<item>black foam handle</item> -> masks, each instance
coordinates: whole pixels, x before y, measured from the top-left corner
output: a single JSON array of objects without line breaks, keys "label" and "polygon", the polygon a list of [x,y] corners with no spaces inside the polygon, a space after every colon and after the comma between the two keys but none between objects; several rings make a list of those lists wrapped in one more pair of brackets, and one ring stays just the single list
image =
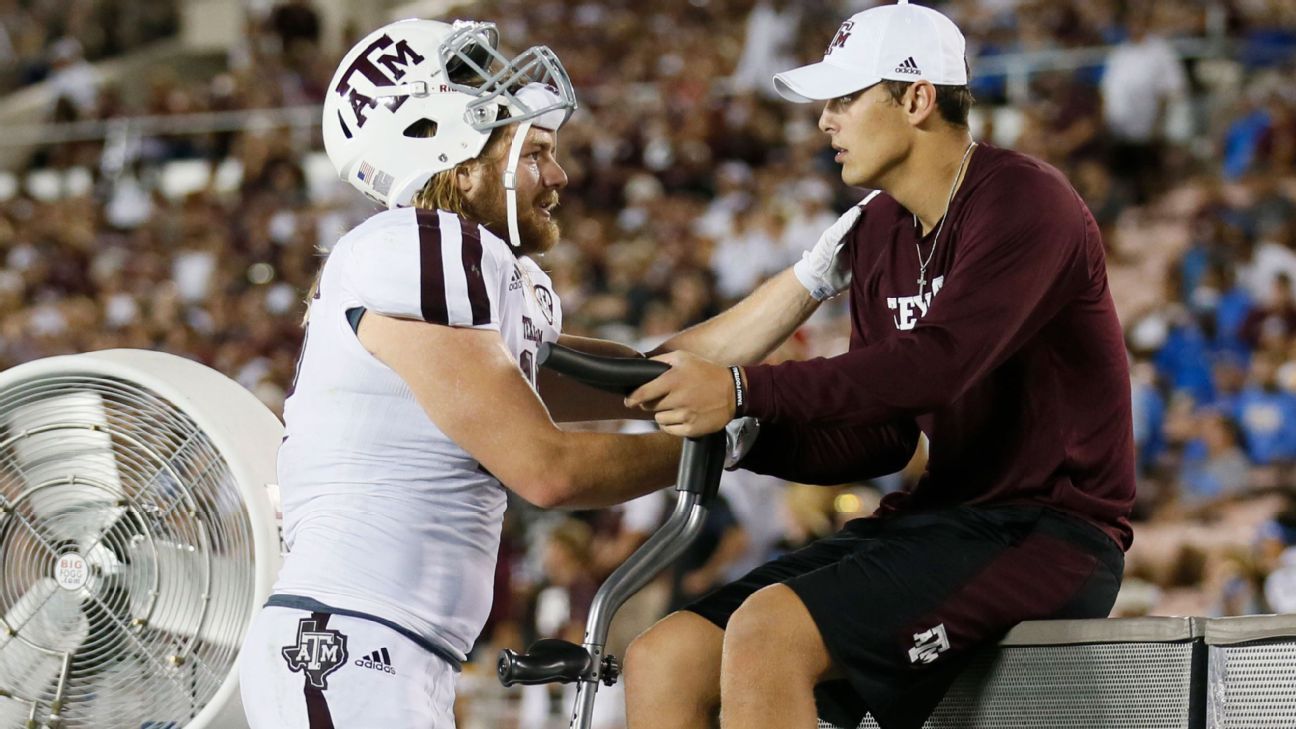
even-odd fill
[{"label": "black foam handle", "polygon": [[667,364],[648,359],[615,357],[588,354],[555,344],[547,342],[539,344],[537,360],[540,365],[599,389],[620,394],[628,394],[640,386],[654,379],[670,368]]},{"label": "black foam handle", "polygon": [[592,668],[593,660],[586,648],[558,639],[542,639],[532,644],[524,654],[507,649],[502,650],[497,663],[498,678],[503,686],[508,687],[517,684],[532,685],[548,683],[571,683],[582,679]]}]

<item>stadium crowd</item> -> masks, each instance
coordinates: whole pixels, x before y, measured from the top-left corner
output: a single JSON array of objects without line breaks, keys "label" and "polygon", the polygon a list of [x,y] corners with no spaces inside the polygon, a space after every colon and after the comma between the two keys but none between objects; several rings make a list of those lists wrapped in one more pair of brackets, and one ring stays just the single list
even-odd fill
[{"label": "stadium crowd", "polygon": [[[1283,0],[1166,0],[1153,4],[1097,0],[952,0],[942,6],[968,33],[978,112],[976,134],[1042,157],[1067,173],[1104,228],[1112,290],[1128,336],[1140,470],[1135,542],[1118,613],[1223,615],[1296,610],[1296,391],[1296,12]],[[571,183],[562,196],[563,244],[542,260],[563,299],[567,332],[608,337],[644,346],[715,312],[794,260],[859,192],[843,189],[812,110],[776,101],[768,85],[771,73],[817,57],[838,20],[863,3],[820,0],[665,0],[655,3],[508,1],[474,3],[472,15],[499,20],[506,38],[548,43],[562,56],[584,105],[562,135],[562,155]],[[34,196],[19,188],[0,203],[0,366],[63,353],[115,347],[156,348],[195,358],[236,378],[277,411],[294,374],[304,296],[326,248],[371,211],[350,190],[313,181],[306,160],[319,149],[318,133],[253,125],[241,131],[62,144],[35,151],[27,168],[85,169],[87,183],[58,195]],[[512,507],[501,554],[490,644],[524,645],[533,636],[577,633],[595,586],[660,520],[663,495],[609,513],[543,514],[519,503]],[[163,69],[149,78],[140,104],[126,103],[121,89],[82,77],[73,100],[50,112],[60,120],[262,109],[320,103],[336,59],[321,41],[318,16],[305,0],[249,11],[248,31],[219,74],[192,82]],[[921,456],[901,474],[831,489],[787,485],[735,471],[702,543],[641,609],[641,621],[857,514],[921,470]],[[54,31],[33,35],[46,2],[0,1],[0,53],[19,59],[6,89],[47,76],[33,69],[56,58]],[[1107,46],[1100,63],[1034,73],[1021,99],[1004,74],[977,74],[978,61],[1013,53]],[[839,302],[824,309],[776,356],[800,358],[841,351],[848,327]],[[203,161],[211,176],[196,192],[165,195],[163,171],[178,161]],[[126,46],[79,34],[70,19],[66,31],[95,58]],[[1185,57],[1174,40],[1209,39],[1214,50]]]},{"label": "stadium crowd", "polygon": [[4,0],[0,5],[0,93],[8,93],[18,88],[46,80],[57,82],[58,77],[85,73],[85,61],[100,61],[121,55],[153,41],[174,35],[178,27],[177,4],[163,0]]}]

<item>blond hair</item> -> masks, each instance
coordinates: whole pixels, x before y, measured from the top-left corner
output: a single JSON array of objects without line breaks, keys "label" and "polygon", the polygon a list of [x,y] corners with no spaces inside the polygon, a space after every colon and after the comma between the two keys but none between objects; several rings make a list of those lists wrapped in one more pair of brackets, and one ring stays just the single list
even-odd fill
[{"label": "blond hair", "polygon": [[510,137],[502,132],[508,127],[499,127],[493,130],[482,150],[476,157],[460,163],[454,167],[434,174],[411,199],[411,205],[416,208],[430,210],[443,210],[462,216],[470,215],[468,202],[456,179],[459,172],[468,172],[474,167],[485,162],[494,162],[503,152],[502,145]]},{"label": "blond hair", "polygon": [[435,173],[411,199],[411,205],[416,208],[428,210],[444,210],[460,215],[466,215],[468,211],[466,198],[456,179],[459,172],[465,170],[477,162],[477,158],[459,164],[453,168]]}]

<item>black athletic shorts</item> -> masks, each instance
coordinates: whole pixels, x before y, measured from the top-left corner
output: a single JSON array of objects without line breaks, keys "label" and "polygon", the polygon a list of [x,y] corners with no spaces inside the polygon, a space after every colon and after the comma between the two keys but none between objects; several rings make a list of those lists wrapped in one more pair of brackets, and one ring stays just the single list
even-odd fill
[{"label": "black athletic shorts", "polygon": [[1122,549],[1098,528],[1079,519],[1039,507],[966,507],[849,521],[841,531],[774,560],[685,607],[724,629],[730,616],[749,595],[773,583],[788,584],[806,605],[843,680],[823,683],[815,690],[821,717],[841,727],[855,728],[868,710],[882,729],[919,729],[977,648],[998,639],[1019,621],[1042,619],[1104,618],[1109,614],[1120,584],[1124,561]]}]

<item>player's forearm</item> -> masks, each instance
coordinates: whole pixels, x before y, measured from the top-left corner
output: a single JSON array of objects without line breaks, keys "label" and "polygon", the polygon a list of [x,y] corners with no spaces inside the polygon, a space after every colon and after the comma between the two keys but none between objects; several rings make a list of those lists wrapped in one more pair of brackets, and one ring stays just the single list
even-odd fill
[{"label": "player's forearm", "polygon": [[652,412],[625,408],[622,396],[587,387],[578,383],[562,382],[562,375],[540,376],[540,393],[555,423],[577,423],[601,421],[634,420],[647,420],[652,418]]},{"label": "player's forearm", "polygon": [[670,485],[675,482],[682,445],[682,439],[662,433],[630,435],[576,432],[564,434],[562,444],[556,448],[549,465],[554,492],[547,506],[566,509],[585,509],[602,508],[627,501]]},{"label": "player's forearm", "polygon": [[554,422],[565,423],[590,421],[648,419],[652,418],[652,413],[637,409],[629,409],[624,406],[624,396],[587,386],[575,380],[541,368],[538,374],[537,389]]},{"label": "player's forearm", "polygon": [[761,285],[751,294],[721,314],[675,335],[652,352],[650,356],[670,351],[683,350],[712,360],[729,364],[750,364],[759,362],[780,345],[818,308],[819,304],[789,269]]}]

